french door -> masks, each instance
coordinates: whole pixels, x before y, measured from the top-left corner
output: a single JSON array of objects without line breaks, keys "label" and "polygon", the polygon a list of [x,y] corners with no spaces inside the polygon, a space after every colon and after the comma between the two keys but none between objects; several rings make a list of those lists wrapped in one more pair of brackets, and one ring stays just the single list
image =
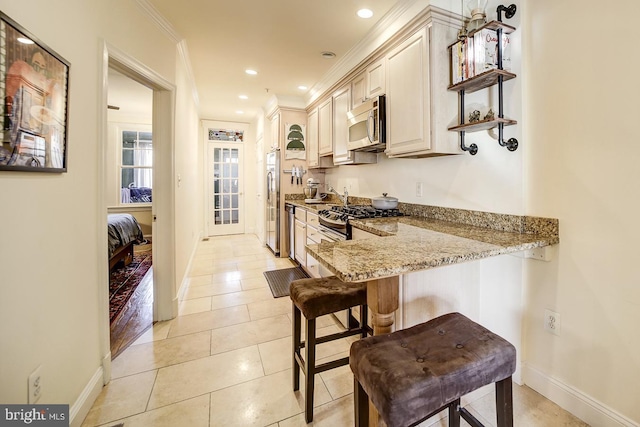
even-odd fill
[{"label": "french door", "polygon": [[244,233],[243,172],[242,168],[243,162],[242,146],[238,143],[208,142],[208,195],[207,199],[208,219],[208,235],[213,236]]}]

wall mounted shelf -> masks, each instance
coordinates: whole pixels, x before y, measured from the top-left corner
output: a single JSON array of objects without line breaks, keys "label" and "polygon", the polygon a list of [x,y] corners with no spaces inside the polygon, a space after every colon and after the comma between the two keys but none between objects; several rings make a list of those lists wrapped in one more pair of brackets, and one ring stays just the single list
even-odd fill
[{"label": "wall mounted shelf", "polygon": [[[447,90],[459,92],[459,125],[449,127],[448,130],[458,132],[460,136],[460,148],[472,155],[477,154],[478,148],[476,144],[465,146],[464,139],[466,132],[474,132],[498,128],[498,145],[505,147],[510,151],[515,151],[518,147],[518,142],[514,137],[504,142],[503,133],[504,127],[517,124],[517,121],[505,118],[503,104],[503,82],[514,79],[517,75],[503,69],[503,56],[502,35],[515,31],[515,27],[502,23],[502,12],[506,18],[513,18],[517,7],[513,4],[507,7],[500,5],[497,9],[498,20],[487,23],[466,36],[471,38],[476,32],[488,29],[496,32],[497,44],[497,68],[489,70],[455,84],[450,85]],[[494,86],[498,85],[498,116],[493,119],[465,123],[465,93],[471,93]]]},{"label": "wall mounted shelf", "polygon": [[492,129],[501,125],[504,126],[508,126],[517,124],[517,121],[509,119],[501,118],[496,118],[492,120],[483,120],[478,122],[468,123],[463,124],[447,128],[451,131],[458,131],[474,132]]}]

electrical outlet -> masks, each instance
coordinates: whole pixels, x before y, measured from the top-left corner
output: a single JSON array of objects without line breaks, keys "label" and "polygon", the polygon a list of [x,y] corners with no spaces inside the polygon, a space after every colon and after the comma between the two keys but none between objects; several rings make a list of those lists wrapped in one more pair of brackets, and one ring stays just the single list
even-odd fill
[{"label": "electrical outlet", "polygon": [[40,398],[42,394],[42,389],[41,370],[41,366],[40,366],[30,374],[28,380],[28,404],[35,404]]},{"label": "electrical outlet", "polygon": [[421,182],[417,182],[416,185],[416,197],[422,197],[423,195],[423,183]]},{"label": "electrical outlet", "polygon": [[560,336],[561,326],[561,319],[560,314],[547,309],[545,309],[544,316],[544,329],[549,332],[555,335]]}]

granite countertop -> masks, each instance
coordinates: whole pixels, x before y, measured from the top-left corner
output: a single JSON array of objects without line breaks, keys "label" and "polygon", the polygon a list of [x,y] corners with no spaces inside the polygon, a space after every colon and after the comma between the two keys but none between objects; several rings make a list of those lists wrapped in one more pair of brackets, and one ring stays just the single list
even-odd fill
[{"label": "granite countertop", "polygon": [[304,208],[308,210],[317,211],[326,209],[330,209],[330,205],[335,203],[307,203],[303,200],[285,200],[285,203]]},{"label": "granite countertop", "polygon": [[[331,243],[326,242],[307,246],[307,252],[342,280],[349,282],[358,282],[396,276],[401,274],[500,255],[518,252],[559,243],[557,228],[557,220],[550,220],[556,227],[551,226],[552,232],[547,233],[503,231],[470,224],[420,217],[398,217],[358,220],[350,220],[352,226],[384,237]],[[529,224],[538,219],[544,224],[548,223],[547,219],[530,217],[516,217]],[[540,226],[539,230],[548,231],[544,226]],[[527,228],[537,230],[535,225]]]}]

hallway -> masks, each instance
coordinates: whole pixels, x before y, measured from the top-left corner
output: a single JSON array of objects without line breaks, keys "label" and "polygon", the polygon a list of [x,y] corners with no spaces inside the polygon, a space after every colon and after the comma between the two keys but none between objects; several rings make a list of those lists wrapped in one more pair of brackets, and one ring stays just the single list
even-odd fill
[{"label": "hallway", "polygon": [[[289,297],[274,299],[262,271],[291,267],[291,261],[274,257],[259,241],[255,235],[236,235],[213,238],[200,242],[191,268],[188,286],[180,300],[179,316],[171,321],[157,323],[113,361],[111,381],[102,391],[82,425],[86,427],[101,426],[187,426],[191,427],[238,426],[263,426],[276,427],[305,426],[303,394],[291,390],[291,303]],[[314,426],[348,427],[353,425],[352,391],[353,379],[349,367],[345,366],[316,376]],[[581,426],[585,424],[529,388],[514,385],[514,413],[516,426]],[[488,426],[495,424],[493,413],[493,392],[470,405],[470,411]],[[349,340],[326,343],[318,349],[321,362],[349,354]],[[319,319],[319,335],[336,332],[338,327],[330,316]]]}]

